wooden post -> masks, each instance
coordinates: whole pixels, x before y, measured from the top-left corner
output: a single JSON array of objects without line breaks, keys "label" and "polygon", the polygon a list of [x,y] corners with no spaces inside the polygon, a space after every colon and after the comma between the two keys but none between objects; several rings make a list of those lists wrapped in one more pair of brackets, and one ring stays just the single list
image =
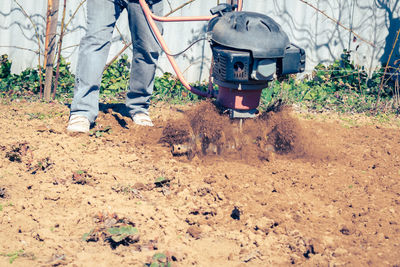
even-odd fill
[{"label": "wooden post", "polygon": [[55,50],[56,50],[56,46],[57,26],[58,20],[59,0],[48,0],[47,20],[46,27],[46,38],[45,45],[46,43],[45,52],[45,68],[46,72],[45,77],[44,98],[46,101],[50,101],[52,88],[53,70]]}]

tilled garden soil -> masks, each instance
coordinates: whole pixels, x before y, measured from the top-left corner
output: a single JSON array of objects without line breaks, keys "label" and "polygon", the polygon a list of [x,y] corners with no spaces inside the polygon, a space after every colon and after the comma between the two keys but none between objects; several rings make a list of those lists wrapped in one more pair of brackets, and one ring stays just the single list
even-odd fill
[{"label": "tilled garden soil", "polygon": [[[97,124],[89,134],[68,134],[65,129],[68,118],[68,107],[60,104],[5,102],[0,107],[0,266],[7,266],[11,261],[14,266],[111,266],[140,266],[169,261],[174,266],[286,266],[291,264],[313,266],[400,266],[400,124],[398,119],[382,124],[363,117],[329,118],[325,115],[303,115],[284,108],[260,115],[257,119],[244,122],[242,127],[219,114],[209,102],[181,107],[158,104],[151,109],[155,127],[147,128],[136,126],[125,116],[121,105],[102,105]],[[154,255],[167,258],[157,260]]]}]

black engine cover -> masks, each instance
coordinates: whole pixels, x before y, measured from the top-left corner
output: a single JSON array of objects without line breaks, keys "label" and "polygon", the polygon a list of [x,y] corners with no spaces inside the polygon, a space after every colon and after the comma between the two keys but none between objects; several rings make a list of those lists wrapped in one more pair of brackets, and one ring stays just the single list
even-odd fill
[{"label": "black engine cover", "polygon": [[251,51],[253,58],[282,58],[285,54],[285,50],[290,44],[289,39],[285,32],[283,32],[279,24],[278,24],[271,18],[263,14],[252,12],[240,11],[242,12],[231,12],[225,13],[221,16],[216,17],[211,20],[208,25],[208,31],[210,35],[211,41],[224,46],[239,50],[244,50]]}]

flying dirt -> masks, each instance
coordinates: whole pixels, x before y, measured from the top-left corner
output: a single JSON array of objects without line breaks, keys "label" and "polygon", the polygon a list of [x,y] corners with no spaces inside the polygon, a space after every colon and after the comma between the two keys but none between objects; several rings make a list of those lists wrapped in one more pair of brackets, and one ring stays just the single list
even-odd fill
[{"label": "flying dirt", "polygon": [[324,157],[323,152],[327,153],[323,145],[314,134],[301,126],[298,120],[293,118],[290,114],[290,109],[282,105],[275,106],[273,110],[269,110],[253,119],[240,120],[240,119],[232,120],[210,101],[205,101],[195,108],[185,113],[185,117],[168,123],[163,132],[163,136],[160,141],[168,144],[171,148],[172,154],[176,156],[186,156],[190,159],[195,156],[204,157],[216,155],[225,159],[240,159],[247,162],[269,160],[276,154],[294,157],[306,157],[311,158]]}]

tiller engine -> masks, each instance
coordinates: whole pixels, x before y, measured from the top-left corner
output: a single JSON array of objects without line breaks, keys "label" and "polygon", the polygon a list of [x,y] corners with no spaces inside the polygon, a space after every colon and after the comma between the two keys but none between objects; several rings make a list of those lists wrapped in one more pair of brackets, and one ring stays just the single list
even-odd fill
[{"label": "tiller engine", "polygon": [[[150,12],[145,0],[139,0],[150,24],[157,38],[182,84],[190,91],[201,96],[216,97],[216,102],[219,107],[229,112],[231,118],[250,118],[255,117],[260,101],[262,90],[268,87],[268,83],[278,76],[303,72],[305,68],[305,52],[302,48],[290,43],[288,36],[273,19],[260,13],[241,11],[242,1],[237,1],[237,5],[221,4],[211,10],[212,17],[158,17]],[[191,21],[208,20],[207,36],[210,42],[213,56],[212,75],[214,82],[218,87],[218,93],[213,92],[211,83],[208,92],[204,92],[190,86],[185,80],[153,20],[164,21]]]}]

